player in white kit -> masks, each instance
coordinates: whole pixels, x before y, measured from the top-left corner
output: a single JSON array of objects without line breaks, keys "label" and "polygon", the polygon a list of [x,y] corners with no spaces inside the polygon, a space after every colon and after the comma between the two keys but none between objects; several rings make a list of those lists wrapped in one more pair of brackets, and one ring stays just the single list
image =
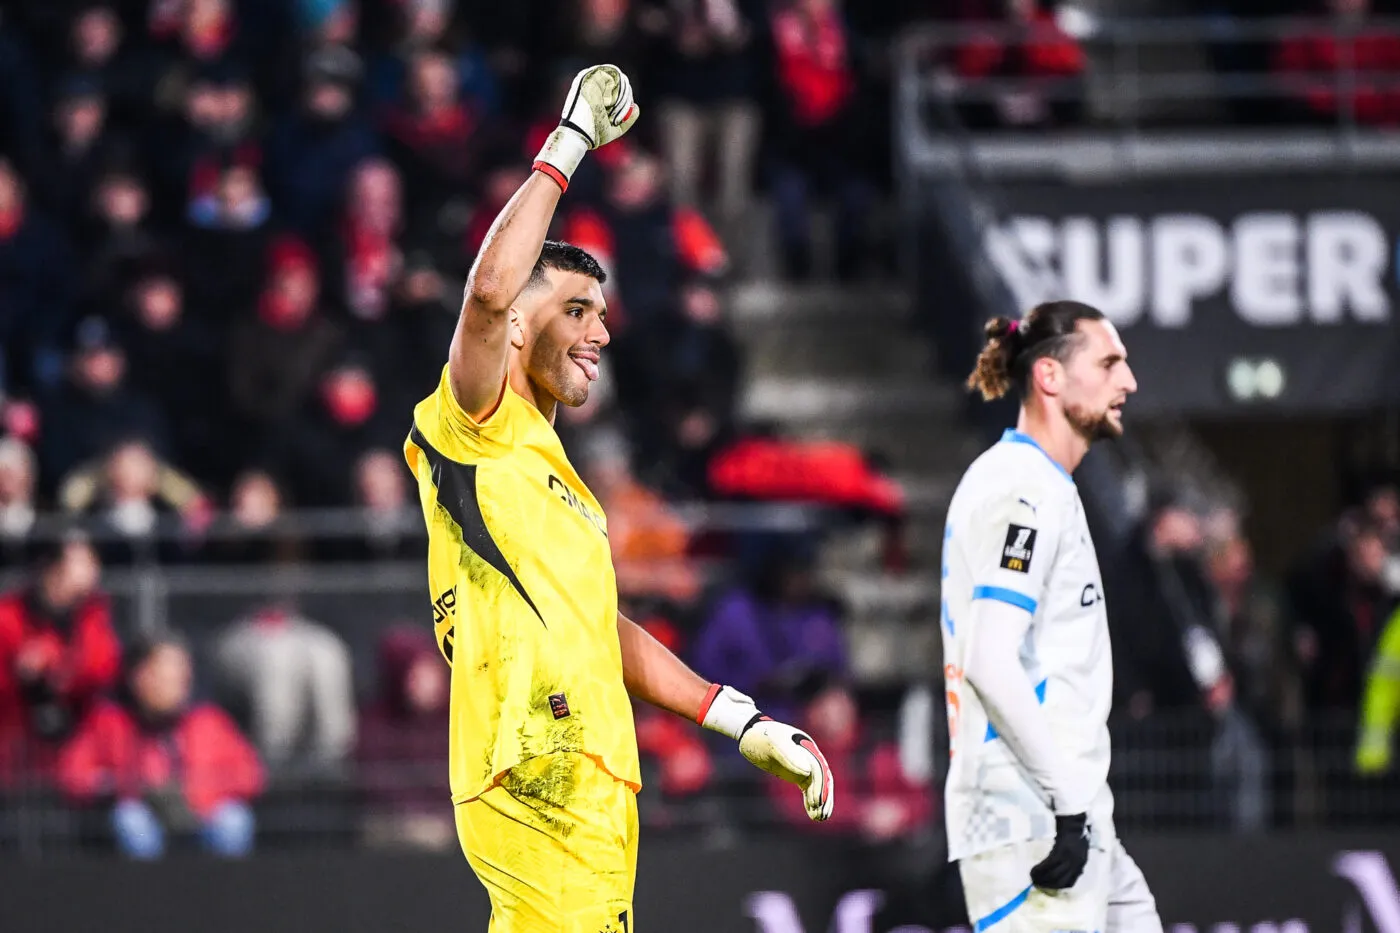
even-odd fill
[{"label": "player in white kit", "polygon": [[1138,867],[1119,843],[1113,824],[1113,800],[1107,781],[1111,745],[1107,726],[1112,690],[1111,652],[1099,565],[1072,474],[1094,440],[1122,435],[1121,406],[1136,387],[1119,334],[1101,312],[1079,302],[1060,301],[1039,305],[1020,322],[997,317],[986,326],[987,341],[968,384],[990,400],[1016,389],[1022,401],[1018,423],[968,468],[951,501],[944,535],[941,619],[950,738],[945,808],[951,859],[958,861],[970,918],[977,933],[995,928],[1000,933],[1162,933],[1155,901]]}]

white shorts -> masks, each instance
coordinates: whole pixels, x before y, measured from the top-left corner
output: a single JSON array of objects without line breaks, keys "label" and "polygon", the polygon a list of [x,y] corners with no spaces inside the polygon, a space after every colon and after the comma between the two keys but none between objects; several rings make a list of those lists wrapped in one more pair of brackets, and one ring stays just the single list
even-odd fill
[{"label": "white shorts", "polygon": [[1072,888],[1052,893],[1031,886],[1030,869],[1047,855],[1053,844],[1049,838],[1002,846],[961,860],[960,871],[967,907],[976,933],[995,929],[996,933],[1163,933],[1154,898],[1142,873],[1115,835],[1091,848],[1085,871]]}]

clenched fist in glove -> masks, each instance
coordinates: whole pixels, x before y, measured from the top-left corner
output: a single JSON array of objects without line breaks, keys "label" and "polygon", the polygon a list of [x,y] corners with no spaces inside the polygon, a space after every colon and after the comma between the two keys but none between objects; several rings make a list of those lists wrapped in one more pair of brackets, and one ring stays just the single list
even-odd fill
[{"label": "clenched fist in glove", "polygon": [[585,153],[621,138],[635,122],[640,111],[634,100],[630,80],[618,67],[608,64],[590,66],[579,72],[574,79],[567,95],[559,125],[550,136],[536,158],[533,168],[548,174],[565,189]]},{"label": "clenched fist in glove", "polygon": [[751,698],[727,686],[712,685],[701,707],[698,719],[701,725],[737,740],[743,756],[761,770],[797,785],[802,790],[807,813],[813,821],[827,820],[833,812],[834,789],[831,771],[824,757],[811,737],[791,726],[774,721],[760,712]]},{"label": "clenched fist in glove", "polygon": [[1089,855],[1090,843],[1086,814],[1056,815],[1056,833],[1052,849],[1046,857],[1031,870],[1031,880],[1036,887],[1047,890],[1061,890],[1073,887],[1085,869]]}]

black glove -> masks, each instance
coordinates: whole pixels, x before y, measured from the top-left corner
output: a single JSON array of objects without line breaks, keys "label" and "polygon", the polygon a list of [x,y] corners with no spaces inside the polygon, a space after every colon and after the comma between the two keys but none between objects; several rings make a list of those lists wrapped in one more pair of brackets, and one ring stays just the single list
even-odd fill
[{"label": "black glove", "polygon": [[1031,880],[1036,887],[1048,890],[1060,890],[1072,887],[1083,873],[1089,855],[1089,839],[1086,814],[1056,816],[1056,835],[1052,849],[1045,859],[1031,869]]}]

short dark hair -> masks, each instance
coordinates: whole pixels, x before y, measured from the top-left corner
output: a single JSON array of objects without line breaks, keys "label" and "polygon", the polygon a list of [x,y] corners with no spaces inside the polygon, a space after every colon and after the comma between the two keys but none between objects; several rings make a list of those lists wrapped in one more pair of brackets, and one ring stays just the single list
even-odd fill
[{"label": "short dark hair", "polygon": [[985,401],[1000,398],[1014,387],[1023,399],[1026,395],[1030,370],[1037,358],[1050,357],[1064,363],[1070,358],[1080,342],[1077,326],[1082,320],[1101,320],[1106,317],[1100,310],[1080,302],[1064,300],[1043,303],[1035,307],[1021,321],[999,316],[987,322],[984,329],[986,342],[966,383],[968,389],[980,391]]},{"label": "short dark hair", "polygon": [[550,269],[586,275],[596,280],[600,285],[606,283],[607,274],[600,264],[590,253],[575,245],[560,241],[546,240],[526,285],[527,289],[539,287],[547,283],[546,270]]}]

